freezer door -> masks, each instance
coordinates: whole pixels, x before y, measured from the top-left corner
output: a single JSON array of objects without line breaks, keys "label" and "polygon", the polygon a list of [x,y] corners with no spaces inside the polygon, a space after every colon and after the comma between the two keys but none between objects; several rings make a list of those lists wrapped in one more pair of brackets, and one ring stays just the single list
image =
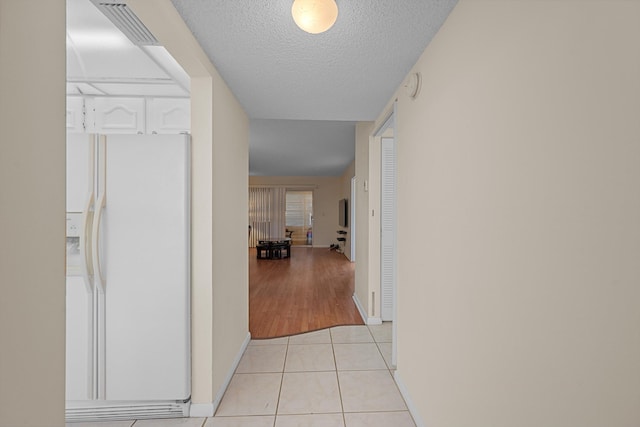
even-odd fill
[{"label": "freezer door", "polygon": [[90,184],[89,180],[91,162],[93,161],[90,157],[90,148],[92,141],[93,135],[87,134],[81,134],[67,133],[66,144],[66,158],[67,162],[66,173],[66,212],[82,212],[85,207],[88,193],[90,192]]},{"label": "freezer door", "polygon": [[92,317],[93,313],[92,304],[92,295],[87,292],[82,276],[67,276],[66,282],[66,400],[85,400],[93,398],[92,381],[93,375],[92,344]]},{"label": "freezer door", "polygon": [[104,325],[103,334],[104,348],[100,356],[104,371],[104,378],[100,386],[106,400],[181,400],[190,397],[190,382],[189,239],[190,235],[189,218],[189,143],[187,135],[111,135],[106,138],[106,195],[100,232],[100,272],[104,280]]}]

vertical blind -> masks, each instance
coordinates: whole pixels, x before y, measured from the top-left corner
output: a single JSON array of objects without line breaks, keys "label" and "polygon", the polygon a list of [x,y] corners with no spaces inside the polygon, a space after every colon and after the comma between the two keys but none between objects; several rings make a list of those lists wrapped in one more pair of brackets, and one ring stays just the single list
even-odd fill
[{"label": "vertical blind", "polygon": [[249,187],[249,224],[251,227],[251,232],[249,236],[249,247],[255,247],[259,240],[271,238],[281,237],[285,235],[285,210],[286,192],[285,188],[273,187]]}]

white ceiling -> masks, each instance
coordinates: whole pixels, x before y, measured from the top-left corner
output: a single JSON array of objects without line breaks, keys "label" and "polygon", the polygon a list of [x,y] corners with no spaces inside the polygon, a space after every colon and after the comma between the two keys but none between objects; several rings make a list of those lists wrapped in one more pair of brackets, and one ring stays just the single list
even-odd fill
[{"label": "white ceiling", "polygon": [[[303,32],[293,22],[290,11],[293,0],[171,0],[176,8],[250,117],[250,175],[341,175],[355,157],[355,121],[375,120],[453,8],[457,0],[337,0],[339,14],[335,26],[325,33],[314,35]],[[70,80],[80,82],[87,81],[92,88],[118,94],[139,82],[147,85],[138,89],[144,96],[153,91],[152,83],[169,96],[172,90],[185,94],[185,83],[179,84],[180,73],[166,66],[158,67],[152,51],[162,47],[142,48],[124,44],[106,45],[97,50],[76,43],[68,49]],[[95,29],[110,24],[106,17],[94,17],[97,10],[89,0],[68,0],[68,40],[87,27]],[[115,75],[121,80],[119,89],[111,80]]]}]

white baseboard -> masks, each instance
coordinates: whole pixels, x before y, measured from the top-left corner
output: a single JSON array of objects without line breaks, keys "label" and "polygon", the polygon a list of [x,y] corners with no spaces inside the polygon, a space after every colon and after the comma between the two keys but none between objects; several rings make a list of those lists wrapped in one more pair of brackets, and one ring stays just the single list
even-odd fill
[{"label": "white baseboard", "polygon": [[379,317],[368,317],[364,308],[360,302],[356,294],[353,294],[352,298],[353,298],[355,304],[365,324],[370,325],[381,325],[383,320]]},{"label": "white baseboard", "polygon": [[213,403],[214,409],[214,413],[219,405],[229,384],[230,383],[238,365],[251,339],[251,335],[249,331],[246,337],[241,346],[228,373],[222,386],[219,390],[217,394]]},{"label": "white baseboard", "polygon": [[396,383],[400,392],[404,399],[408,409],[410,413],[414,420],[416,427],[426,427],[424,422],[418,413],[416,408],[412,400],[409,395],[408,391],[404,383],[399,376],[397,369],[393,375]]},{"label": "white baseboard", "polygon": [[197,404],[192,403],[190,406],[189,417],[198,418],[208,417],[212,417],[215,413],[215,409],[213,403],[195,403]]},{"label": "white baseboard", "polygon": [[191,407],[189,415],[191,417],[212,417],[217,409],[230,383],[240,361],[251,339],[251,334],[248,333],[240,348],[236,356],[221,388],[219,389],[214,401],[211,403],[205,403],[191,404]]},{"label": "white baseboard", "polygon": [[352,298],[361,316],[362,320],[366,322],[367,317],[366,313],[359,300],[356,294],[353,294]]}]

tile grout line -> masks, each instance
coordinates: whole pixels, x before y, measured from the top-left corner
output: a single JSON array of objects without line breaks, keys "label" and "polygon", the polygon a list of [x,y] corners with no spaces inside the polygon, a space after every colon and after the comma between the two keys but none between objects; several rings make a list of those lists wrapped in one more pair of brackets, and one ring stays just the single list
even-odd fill
[{"label": "tile grout line", "polygon": [[385,365],[390,372],[393,378],[393,375],[391,371],[391,368],[384,357],[384,354],[383,354],[379,344],[381,343],[376,342],[376,347],[385,364]]},{"label": "tile grout line", "polygon": [[[339,371],[337,364],[337,357],[335,349],[336,344],[340,345],[347,344],[366,344],[371,343],[375,344],[378,353],[382,358],[385,363],[386,369],[393,378],[393,368],[387,364],[381,348],[381,344],[389,344],[389,341],[377,341],[369,325],[367,329],[370,335],[373,340],[369,342],[342,342],[335,343],[333,335],[332,328],[328,328],[329,342],[331,346],[331,353],[333,358],[334,366],[333,370],[309,371],[303,370],[294,372],[304,373],[305,372],[335,372],[338,388],[343,423],[343,427],[347,426],[345,409],[344,404],[344,398],[341,387],[339,372],[381,371],[378,369],[350,369]],[[287,373],[286,368],[286,364],[288,360],[290,346],[303,344],[310,345],[323,343],[313,343],[291,344],[291,337],[287,337],[285,344],[284,342],[285,350],[284,358],[281,370],[273,373],[281,373],[281,378],[276,403],[273,422],[270,426],[275,427],[277,423],[278,416],[283,414],[279,414],[279,405],[281,402],[284,379],[284,374]],[[383,410],[375,409],[366,411],[362,410],[350,412],[356,414],[379,413],[403,413],[408,411],[406,409]],[[204,427],[208,424],[209,417],[205,417],[200,427]],[[134,420],[128,427],[134,427],[138,425],[138,420]],[[398,384],[394,382],[393,388],[399,392]],[[234,418],[239,417],[242,415],[230,415],[229,418]],[[402,396],[402,400],[406,406],[406,402]],[[324,412],[321,414],[330,414],[330,412]],[[411,420],[415,423],[410,413]],[[248,372],[245,374],[252,374],[252,372]],[[247,415],[250,416],[260,416],[258,415]],[[234,375],[239,374],[234,371]]]},{"label": "tile grout line", "polygon": [[[333,371],[336,373],[336,377],[341,405],[341,412],[344,425],[346,425],[346,415],[344,411],[344,404],[341,387],[340,388],[339,371],[337,365],[337,359],[335,351],[335,344],[333,335],[330,328],[329,331],[329,342],[331,345],[334,368],[328,371],[323,370],[318,372],[329,372]],[[284,359],[281,371],[281,379],[274,418],[274,427],[277,422],[277,418],[279,414],[279,404],[281,403],[284,375],[286,373],[286,363],[287,363],[291,346],[296,344],[292,344],[289,336],[285,344],[285,352]],[[373,343],[384,361],[379,344],[375,339],[369,330],[370,335],[373,340],[368,342],[361,342],[351,343],[347,342],[342,344],[364,344]],[[370,411],[373,412],[402,412],[398,410],[399,411]],[[315,371],[310,371],[303,370],[294,372],[317,372]],[[308,345],[315,344],[323,344],[321,343],[304,343]],[[386,369],[383,370],[389,370],[389,369],[385,362]],[[360,371],[360,369],[356,369],[353,371]],[[361,411],[357,411],[358,414]]]},{"label": "tile grout line", "polygon": [[287,337],[287,340],[285,352],[285,357],[283,363],[281,375],[280,388],[279,386],[278,396],[276,404],[273,423],[273,427],[275,427],[277,422],[279,406],[281,397],[284,379],[284,376],[288,354],[289,347],[290,343],[290,337]]},{"label": "tile grout line", "polygon": [[344,403],[342,400],[342,390],[340,387],[340,378],[338,375],[338,360],[336,357],[336,350],[334,346],[333,339],[333,334],[331,333],[331,329],[329,329],[329,338],[331,341],[331,354],[333,357],[333,366],[335,369],[336,377],[336,381],[338,384],[338,396],[340,399],[340,408],[342,416],[342,425],[346,426],[347,422],[344,418]]},{"label": "tile grout line", "polygon": [[338,388],[339,398],[340,398],[341,410],[343,426],[346,426],[346,422],[342,392],[340,385],[340,381],[338,373],[337,360],[335,353],[335,348],[333,340],[333,336],[330,328],[330,335],[332,351],[334,362],[335,371]]},{"label": "tile grout line", "polygon": [[391,364],[386,362],[388,361],[384,358],[384,355],[380,347],[380,344],[385,343],[389,343],[393,346],[393,341],[378,341],[372,331],[372,329],[371,325],[367,325],[368,328],[373,338],[377,348],[383,359],[387,368],[392,376],[393,378],[393,368]]}]

